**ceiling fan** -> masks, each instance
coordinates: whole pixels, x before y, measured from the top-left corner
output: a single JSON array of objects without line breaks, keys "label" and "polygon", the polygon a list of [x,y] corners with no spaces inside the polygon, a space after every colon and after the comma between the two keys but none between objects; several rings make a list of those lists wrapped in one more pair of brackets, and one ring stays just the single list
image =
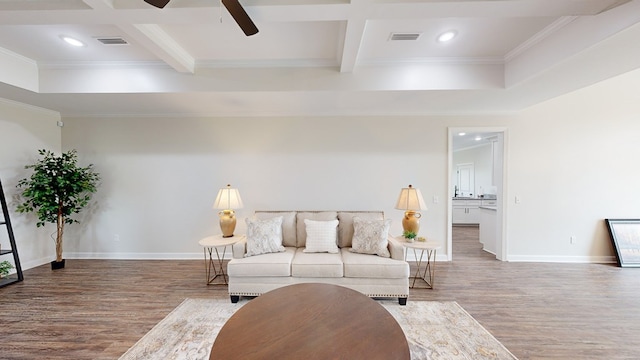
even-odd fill
[{"label": "ceiling fan", "polygon": [[[239,26],[247,36],[250,36],[258,33],[258,29],[241,5],[238,0],[221,0],[222,3],[229,12]],[[147,3],[158,8],[164,8],[168,4],[170,0],[143,0]]]}]

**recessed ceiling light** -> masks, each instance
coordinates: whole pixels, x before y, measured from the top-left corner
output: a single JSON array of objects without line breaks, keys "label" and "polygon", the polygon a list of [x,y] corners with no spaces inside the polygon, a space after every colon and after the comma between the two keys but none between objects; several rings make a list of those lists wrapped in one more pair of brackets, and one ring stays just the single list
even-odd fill
[{"label": "recessed ceiling light", "polygon": [[61,35],[60,38],[68,44],[73,46],[80,47],[86,46],[84,43],[79,40],[76,39],[68,36]]},{"label": "recessed ceiling light", "polygon": [[476,136],[475,139],[475,141],[479,141],[483,139],[482,138],[481,136]]},{"label": "recessed ceiling light", "polygon": [[451,30],[443,33],[438,36],[437,39],[438,42],[447,42],[451,40],[456,37],[457,33],[455,30]]},{"label": "recessed ceiling light", "polygon": [[460,136],[464,136],[467,134],[465,132],[461,132],[457,134]]}]

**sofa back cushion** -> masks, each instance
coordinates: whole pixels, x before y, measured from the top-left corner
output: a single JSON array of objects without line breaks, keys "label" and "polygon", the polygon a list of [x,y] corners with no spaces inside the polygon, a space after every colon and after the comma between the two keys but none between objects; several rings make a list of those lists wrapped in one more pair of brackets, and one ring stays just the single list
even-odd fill
[{"label": "sofa back cushion", "polygon": [[326,221],[333,220],[337,219],[337,212],[333,211],[301,211],[296,213],[297,233],[297,247],[305,247],[306,243],[306,226],[304,220],[306,219],[318,221]]},{"label": "sofa back cushion", "polygon": [[255,217],[262,220],[272,218],[279,216],[283,217],[282,229],[283,239],[283,245],[287,247],[300,247],[304,248],[306,244],[306,232],[304,219],[308,219],[318,221],[327,221],[337,219],[339,220],[338,229],[338,245],[340,248],[351,247],[354,230],[353,223],[353,217],[355,216],[365,220],[384,220],[384,213],[380,211],[285,211],[255,211]]},{"label": "sofa back cushion", "polygon": [[296,211],[255,211],[255,218],[263,220],[276,217],[281,216],[283,217],[282,228],[282,234],[283,238],[282,245],[286,247],[297,247]]},{"label": "sofa back cushion", "polygon": [[338,226],[338,246],[341,248],[352,246],[352,240],[354,232],[353,217],[357,217],[363,220],[384,220],[384,213],[381,211],[340,211],[338,214],[339,225]]}]

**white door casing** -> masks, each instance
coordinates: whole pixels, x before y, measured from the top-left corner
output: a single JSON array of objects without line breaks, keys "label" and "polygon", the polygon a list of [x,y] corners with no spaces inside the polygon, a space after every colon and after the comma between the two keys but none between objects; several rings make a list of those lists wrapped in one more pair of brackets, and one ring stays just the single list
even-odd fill
[{"label": "white door casing", "polygon": [[[508,261],[508,240],[506,236],[507,232],[507,212],[508,202],[506,201],[507,189],[508,132],[506,127],[477,127],[459,128],[448,128],[448,170],[449,178],[447,183],[450,184],[457,180],[457,174],[452,171],[457,168],[453,161],[453,140],[456,134],[463,132],[471,133],[476,132],[498,133],[493,149],[493,156],[495,168],[493,174],[493,184],[497,189],[497,196],[496,205],[497,209],[496,226],[496,260]],[[452,209],[454,192],[454,188],[449,185],[448,204],[447,247],[447,260],[453,260],[452,247]]]}]

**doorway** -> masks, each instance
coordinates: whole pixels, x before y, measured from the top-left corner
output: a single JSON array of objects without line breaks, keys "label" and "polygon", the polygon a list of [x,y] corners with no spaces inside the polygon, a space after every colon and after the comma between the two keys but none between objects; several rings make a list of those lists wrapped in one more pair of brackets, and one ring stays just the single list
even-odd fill
[{"label": "doorway", "polygon": [[[449,128],[449,179],[447,251],[448,260],[464,260],[472,256],[482,259],[507,261],[507,242],[505,236],[505,190],[506,128]],[[454,237],[461,240],[454,247]]]},{"label": "doorway", "polygon": [[454,186],[454,196],[460,196],[464,197],[474,193],[475,183],[475,171],[473,163],[455,163],[456,169],[456,183]]}]

